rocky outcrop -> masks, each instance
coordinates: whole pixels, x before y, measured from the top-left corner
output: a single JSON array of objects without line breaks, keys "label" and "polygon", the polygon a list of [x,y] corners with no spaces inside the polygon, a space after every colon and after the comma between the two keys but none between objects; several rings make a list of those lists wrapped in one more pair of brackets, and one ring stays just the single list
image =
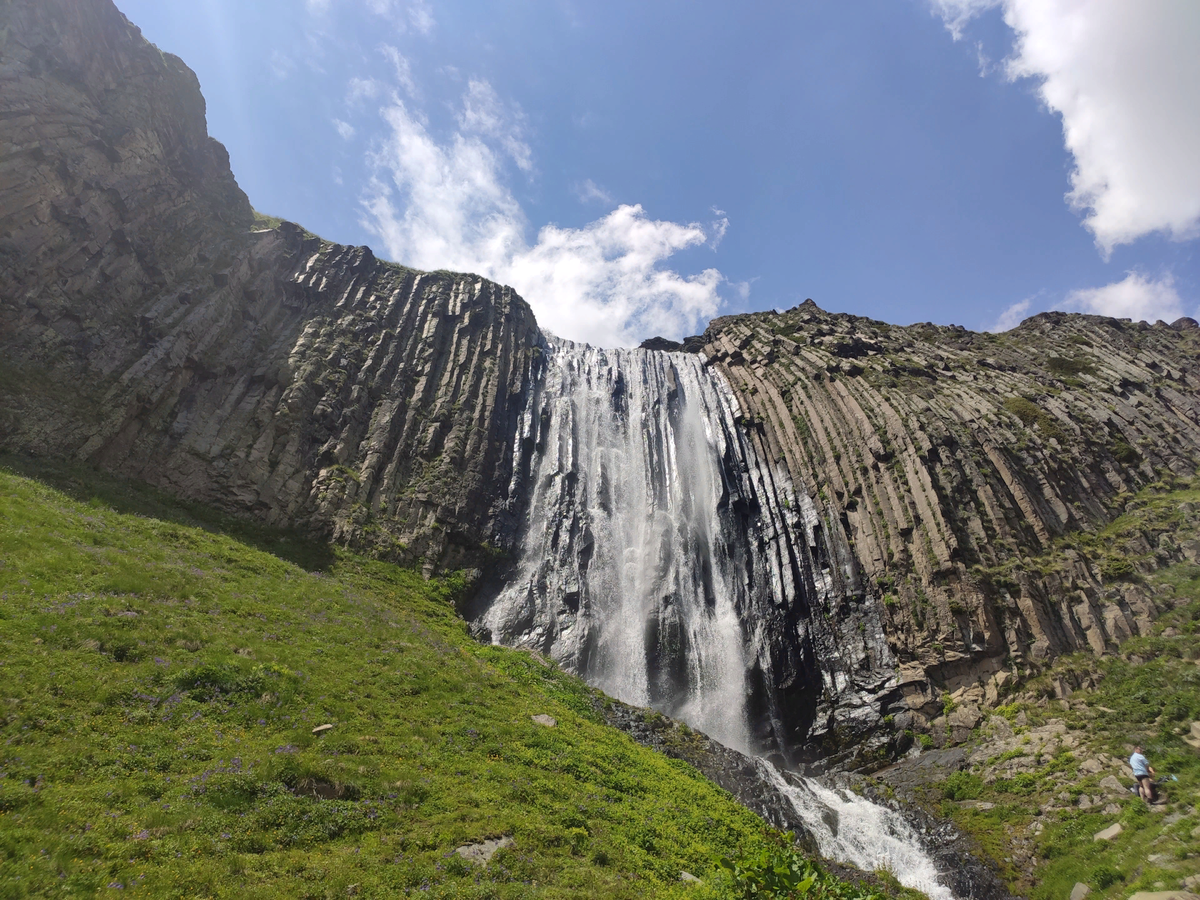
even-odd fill
[{"label": "rocky outcrop", "polygon": [[820,759],[854,745],[879,724],[880,697],[890,693],[896,676],[881,617],[865,597],[844,539],[830,541],[809,496],[794,489],[786,470],[763,455],[738,421],[745,420],[725,380],[694,355],[653,350],[604,350],[549,338],[541,374],[519,423],[515,466],[531,508],[519,551],[464,611],[478,636],[544,653],[613,697],[680,717],[725,744],[787,761]]},{"label": "rocky outcrop", "polygon": [[[796,484],[817,499],[825,526],[844,537],[872,600],[884,616],[891,646],[900,664],[900,695],[891,708],[897,728],[922,727],[942,709],[941,694],[976,687],[982,703],[1012,671],[1034,667],[1058,654],[1081,649],[1100,652],[1146,627],[1156,614],[1153,598],[1122,577],[1185,554],[1181,547],[1156,555],[1158,537],[1149,534],[1145,553],[1111,558],[1073,554],[1064,541],[1069,534],[1097,532],[1121,514],[1133,493],[1152,483],[1194,474],[1200,461],[1200,329],[1188,318],[1167,326],[1056,312],[1038,315],[1006,334],[993,335],[925,324],[903,327],[823,311],[809,301],[793,310],[716,319],[697,343],[730,380],[767,457],[784,463]],[[1054,569],[1042,570],[1032,560],[1060,550]]]},{"label": "rocky outcrop", "polygon": [[81,459],[227,510],[377,550],[392,558],[442,567],[474,564],[511,535],[509,438],[541,339],[528,306],[509,289],[466,274],[420,273],[376,260],[368,249],[331,245],[291,225],[259,223],[229,169],[227,153],[208,134],[196,76],[176,58],[159,52],[106,0],[15,0],[0,8],[0,147],[0,445],[9,450]]},{"label": "rocky outcrop", "polygon": [[[509,289],[472,275],[415,272],[255,215],[230,171],[225,150],[208,136],[197,79],[181,61],[150,46],[108,0],[8,0],[0,14],[0,449],[83,460],[217,507],[433,568],[474,566],[515,545],[534,451],[515,439],[548,348],[526,304]],[[762,653],[763,691],[784,694],[803,726],[784,742],[795,747],[817,734],[823,756],[863,765],[864,736],[886,721],[897,731],[928,728],[944,711],[943,693],[957,702],[937,733],[966,734],[1012,679],[1078,648],[1100,653],[1149,627],[1159,602],[1131,576],[1175,559],[1200,559],[1200,541],[1175,541],[1166,526],[1125,536],[1121,553],[1075,548],[1078,535],[1099,535],[1145,486],[1195,474],[1200,458],[1200,328],[1190,319],[1152,325],[1077,315],[1044,314],[1001,336],[930,325],[902,327],[822,311],[810,302],[787,312],[722,318],[682,345],[654,338],[649,349],[702,352],[737,394],[739,431],[773,504],[804,520],[802,542],[767,523],[754,536],[756,552],[779,553],[779,565],[745,567],[758,585],[780,576],[770,601],[814,604],[803,616],[774,612],[783,635],[799,620],[815,623],[800,639],[778,639]],[[733,511],[750,523],[771,505],[757,500]],[[666,618],[656,645],[671,646],[678,630]]]}]

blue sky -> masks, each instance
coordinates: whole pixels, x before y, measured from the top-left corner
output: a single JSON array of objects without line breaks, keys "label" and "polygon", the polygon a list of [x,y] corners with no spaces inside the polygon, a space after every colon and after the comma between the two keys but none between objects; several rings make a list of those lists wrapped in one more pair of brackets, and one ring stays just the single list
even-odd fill
[{"label": "blue sky", "polygon": [[378,255],[416,266],[476,271],[514,286],[532,303],[542,325],[564,336],[610,346],[698,332],[712,315],[793,306],[811,296],[821,307],[906,324],[917,320],[995,329],[1050,307],[1154,319],[1198,314],[1200,303],[1200,5],[1191,0],[904,0],[728,4],[711,0],[484,2],[467,0],[116,0],[123,12],[163,49],[180,55],[197,73],[208,102],[209,130],[229,148],[235,173],[257,209],[289,218],[334,241],[371,245]]}]

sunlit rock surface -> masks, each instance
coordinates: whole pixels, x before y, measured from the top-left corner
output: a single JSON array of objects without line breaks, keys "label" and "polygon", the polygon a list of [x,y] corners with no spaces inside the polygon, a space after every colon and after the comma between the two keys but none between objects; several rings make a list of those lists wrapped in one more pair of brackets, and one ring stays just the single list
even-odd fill
[{"label": "sunlit rock surface", "polygon": [[1200,457],[1200,330],[1192,319],[1154,325],[1079,314],[1045,313],[1000,336],[926,324],[901,327],[848,315],[826,313],[809,301],[791,311],[718,318],[700,338],[689,339],[725,373],[749,419],[762,429],[766,458],[787,467],[797,488],[816,498],[818,512],[850,543],[872,603],[879,605],[899,668],[902,699],[890,708],[896,728],[923,727],[941,711],[943,691],[974,702],[995,702],[1006,678],[1078,649],[1102,653],[1133,634],[1145,633],[1160,610],[1145,589],[1120,577],[1122,571],[1150,570],[1196,552],[1147,534],[1143,555],[1089,566],[1067,548],[1055,569],[1045,572],[1030,561],[1075,531],[1095,532],[1119,516],[1132,493],[1166,478],[1195,475]]}]

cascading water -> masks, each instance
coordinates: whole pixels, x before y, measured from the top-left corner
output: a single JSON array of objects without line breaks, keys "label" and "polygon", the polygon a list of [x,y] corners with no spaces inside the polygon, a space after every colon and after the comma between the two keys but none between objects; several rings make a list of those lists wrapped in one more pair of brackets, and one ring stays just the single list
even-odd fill
[{"label": "cascading water", "polygon": [[[821,610],[842,602],[853,573],[829,542],[811,498],[795,490],[781,467],[765,463],[745,429],[737,400],[723,378],[696,355],[643,350],[604,350],[548,337],[542,373],[518,425],[511,496],[529,496],[529,519],[511,572],[476,624],[498,643],[535,648],[615,697],[631,704],[654,707],[747,754],[770,752],[786,759],[789,747],[801,743],[816,717],[818,696],[844,692],[851,679],[836,627]],[[929,891],[938,888],[934,866],[894,823],[878,825],[893,813],[860,799],[851,804],[814,782],[805,789],[786,784],[774,766],[762,761],[763,773],[770,772],[828,855],[872,869],[885,864],[905,883]],[[885,646],[878,620],[860,618],[857,633],[873,630],[876,645]],[[842,824],[829,838],[826,819],[832,815]],[[865,851],[886,847],[882,859]]]},{"label": "cascading water", "polygon": [[[757,462],[738,426],[739,410],[729,387],[695,355],[634,350],[605,350],[549,339],[543,379],[531,398],[518,435],[517,456],[531,455],[530,465],[515,467],[531,496],[529,520],[514,573],[482,619],[496,641],[538,648],[620,700],[654,707],[693,724],[728,745],[744,751],[780,743],[782,723],[768,621],[781,618],[775,598],[794,598],[803,603],[818,589],[798,590],[795,579],[802,571],[826,584],[828,573],[793,558],[799,527],[819,537],[819,524],[811,504]],[[788,510],[765,498],[781,497]]]},{"label": "cascading water", "polygon": [[756,762],[762,775],[789,799],[823,856],[854,865],[864,871],[889,870],[903,885],[922,891],[932,900],[954,900],[954,894],[940,882],[938,870],[932,858],[923,848],[917,835],[902,815],[848,791],[831,788],[814,779],[797,778],[795,784],[788,782],[773,765],[761,759]]}]

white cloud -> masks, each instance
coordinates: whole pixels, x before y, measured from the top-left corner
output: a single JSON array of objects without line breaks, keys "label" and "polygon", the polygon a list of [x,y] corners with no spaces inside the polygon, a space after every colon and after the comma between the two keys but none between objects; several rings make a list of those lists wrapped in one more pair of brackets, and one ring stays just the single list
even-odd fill
[{"label": "white cloud", "polygon": [[716,250],[718,246],[723,239],[729,227],[729,221],[724,211],[712,206],[712,211],[718,218],[711,223],[710,227],[709,238],[706,242],[711,249]]},{"label": "white cloud", "polygon": [[[429,0],[416,0],[407,4],[394,0],[364,0],[365,7],[374,14],[389,20],[396,30],[402,34],[411,29],[424,37],[430,35],[437,24]],[[334,0],[304,0],[307,11],[314,16],[325,16],[331,9]]]},{"label": "white cloud", "polygon": [[737,282],[730,282],[730,286],[735,292],[739,299],[744,303],[748,301],[753,283],[758,280],[762,276],[756,276],[748,280]]},{"label": "white cloud", "polygon": [[396,47],[385,44],[380,48],[385,57],[391,62],[395,73],[397,83],[405,90],[408,95],[415,98],[417,94],[417,89],[412,75],[409,61]]},{"label": "white cloud", "polygon": [[384,92],[384,86],[374,79],[355,78],[350,79],[347,90],[346,100],[347,104],[353,107],[358,105],[369,99],[374,99]]},{"label": "white cloud", "polygon": [[1066,297],[1066,306],[1071,309],[1107,316],[1152,322],[1161,319],[1169,323],[1185,315],[1183,302],[1175,288],[1173,277],[1169,274],[1158,280],[1153,280],[1138,272],[1131,270],[1123,280],[1101,287],[1073,291]]},{"label": "white cloud", "polygon": [[964,35],[965,26],[974,18],[980,14],[998,5],[1002,0],[930,0],[931,5],[936,13],[940,15],[955,40],[960,40]]},{"label": "white cloud", "polygon": [[381,237],[388,256],[418,268],[475,272],[514,287],[532,306],[540,325],[561,336],[607,346],[630,345],[656,333],[675,338],[695,332],[720,306],[718,287],[725,279],[714,267],[686,276],[663,265],[680,250],[704,246],[714,233],[700,224],[652,220],[639,205],[622,205],[605,216],[579,229],[546,224],[531,245],[526,239],[527,222],[522,209],[503,179],[506,156],[527,172],[532,165],[531,153],[521,138],[522,115],[499,101],[489,83],[471,80],[463,99],[458,130],[443,143],[434,138],[423,120],[396,95],[382,111],[389,133],[371,157],[375,175],[364,198],[365,226]]},{"label": "white cloud", "polygon": [[520,169],[527,172],[532,171],[532,150],[523,139],[525,115],[517,106],[510,109],[502,101],[488,82],[472,78],[463,99],[463,109],[459,116],[459,125],[465,134],[478,134],[500,143]]},{"label": "white cloud", "polygon": [[285,80],[290,76],[295,67],[295,63],[293,59],[279,50],[273,50],[269,59],[269,64],[273,74],[278,80]]},{"label": "white cloud", "polygon": [[929,0],[957,39],[968,21],[986,9],[999,6],[1015,37],[1014,53],[1006,65],[1010,79],[1030,77],[1040,81],[1039,95],[1047,107],[1062,117],[1065,147],[1075,159],[1067,201],[1085,215],[1084,221],[1106,258],[1117,246],[1160,231],[1179,241],[1200,235],[1200,114],[1200,4],[1193,0]]},{"label": "white cloud", "polygon": [[985,330],[996,333],[1008,331],[1020,324],[1026,316],[1031,304],[1030,298],[1015,303],[1006,308],[992,325]]},{"label": "white cloud", "polygon": [[436,24],[430,5],[426,0],[420,0],[410,5],[408,12],[410,25],[419,33],[426,36],[432,32]]},{"label": "white cloud", "polygon": [[575,191],[581,202],[587,203],[595,201],[607,205],[612,203],[613,199],[609,193],[597,185],[592,179],[587,179],[583,183],[575,185]]},{"label": "white cloud", "polygon": [[334,118],[332,121],[339,135],[345,140],[349,140],[353,138],[356,133],[356,129],[350,124],[340,119]]}]

